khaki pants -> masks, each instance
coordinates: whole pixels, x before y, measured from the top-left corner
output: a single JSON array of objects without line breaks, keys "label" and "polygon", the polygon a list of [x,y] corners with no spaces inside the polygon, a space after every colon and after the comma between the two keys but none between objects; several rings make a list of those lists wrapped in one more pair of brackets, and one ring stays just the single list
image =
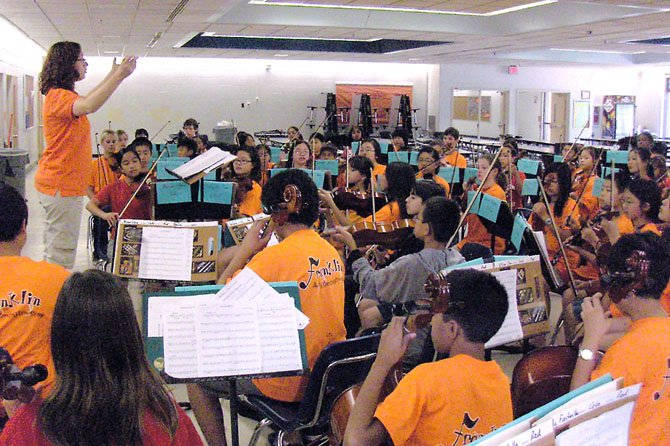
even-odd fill
[{"label": "khaki pants", "polygon": [[79,196],[73,197],[62,197],[58,191],[55,196],[45,195],[38,191],[38,198],[45,211],[44,246],[44,261],[60,265],[67,269],[72,269],[74,266],[81,222],[81,215],[83,208],[83,197]]}]

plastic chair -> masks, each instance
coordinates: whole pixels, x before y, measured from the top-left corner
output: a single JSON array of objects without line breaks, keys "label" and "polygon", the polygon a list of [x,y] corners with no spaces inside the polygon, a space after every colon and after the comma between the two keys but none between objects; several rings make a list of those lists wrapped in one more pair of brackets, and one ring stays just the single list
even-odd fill
[{"label": "plastic chair", "polygon": [[571,380],[577,358],[577,349],[572,346],[552,346],[541,348],[522,358],[514,368],[511,389],[511,393],[514,415],[515,419],[569,392]]},{"label": "plastic chair", "polygon": [[284,437],[291,432],[300,432],[308,435],[315,441],[327,441],[329,418],[332,406],[336,398],[353,385],[363,382],[375,358],[379,343],[380,335],[372,335],[347,340],[329,345],[322,351],[313,367],[302,401],[295,403],[288,403],[257,395],[240,396],[265,417],[256,427],[248,445],[255,445],[263,428],[272,424],[278,428],[277,445],[284,445]]}]

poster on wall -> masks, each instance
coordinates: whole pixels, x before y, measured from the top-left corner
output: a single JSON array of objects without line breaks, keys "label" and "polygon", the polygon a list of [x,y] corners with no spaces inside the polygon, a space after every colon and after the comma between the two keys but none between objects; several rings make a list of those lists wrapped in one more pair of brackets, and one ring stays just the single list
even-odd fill
[{"label": "poster on wall", "polygon": [[[336,102],[338,109],[346,108],[350,108],[352,104],[352,96],[358,94],[369,94],[371,106],[374,116],[373,122],[377,125],[385,125],[389,123],[389,111],[391,107],[391,103],[394,96],[405,95],[409,96],[411,105],[413,102],[413,86],[409,85],[371,85],[349,84],[336,84]],[[338,114],[338,123],[344,125],[349,125],[349,112]]]},{"label": "poster on wall", "polygon": [[[456,119],[474,121],[484,121],[489,122],[491,119],[491,96],[454,96],[453,111],[453,118]],[[479,116],[480,103],[481,101],[481,120]]]},{"label": "poster on wall", "polygon": [[573,103],[573,122],[572,127],[577,128],[590,127],[590,101],[586,100],[574,100]]},{"label": "poster on wall", "polygon": [[603,104],[602,108],[603,112],[602,135],[603,138],[609,138],[616,139],[616,104],[635,104],[635,96],[625,96],[609,95],[603,97]]}]

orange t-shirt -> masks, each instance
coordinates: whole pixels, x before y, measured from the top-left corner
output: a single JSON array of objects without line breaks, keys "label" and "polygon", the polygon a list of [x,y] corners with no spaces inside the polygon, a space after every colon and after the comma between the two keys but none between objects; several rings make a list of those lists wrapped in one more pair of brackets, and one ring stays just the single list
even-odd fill
[{"label": "orange t-shirt", "polygon": [[35,187],[41,193],[54,196],[58,191],[63,197],[74,196],[85,196],[91,177],[91,131],[89,121],[85,114],[76,118],[73,113],[73,104],[80,96],[73,91],[53,87],[47,94],[44,102],[43,117],[46,148],[39,162],[38,169],[35,176]]},{"label": "orange t-shirt", "polygon": [[261,200],[262,188],[256,181],[252,181],[252,188],[246,195],[239,207],[239,212],[247,216],[252,216],[258,214],[262,212]]},{"label": "orange t-shirt", "polygon": [[467,168],[467,162],[466,158],[456,151],[455,151],[443,157],[443,161],[452,166],[459,168]]},{"label": "orange t-shirt", "polygon": [[[470,214],[466,216],[467,229],[467,236],[457,244],[459,250],[467,243],[477,243],[490,248],[492,235],[482,223],[479,216],[475,214]],[[506,200],[506,195],[502,188],[495,182],[491,187],[482,190],[482,192],[504,201]],[[503,253],[505,249],[505,240],[500,237],[495,237],[495,254],[499,255]]]},{"label": "orange t-shirt", "polygon": [[663,235],[655,223],[647,223],[637,231],[638,233],[651,232],[659,236]]},{"label": "orange t-shirt", "polygon": [[378,164],[373,168],[372,175],[372,182],[373,180],[376,184],[377,180],[378,175],[385,175],[387,166],[382,164]]},{"label": "orange t-shirt", "polygon": [[42,364],[47,367],[48,375],[46,380],[35,385],[35,389],[39,390],[39,396],[44,398],[51,392],[56,377],[50,347],[51,323],[58,294],[64,282],[71,273],[60,266],[44,262],[36,262],[26,257],[0,256],[0,270],[3,278],[0,282],[0,345],[8,350],[17,366],[22,369],[35,364]]},{"label": "orange t-shirt", "polygon": [[102,156],[92,161],[92,173],[91,180],[89,184],[93,189],[95,194],[108,185],[112,184],[121,176],[114,173],[109,165],[107,160]]},{"label": "orange t-shirt", "polygon": [[[247,266],[255,272],[264,280],[270,282],[296,281],[300,290],[301,311],[309,317],[310,321],[304,331],[308,362],[311,369],[322,350],[331,343],[344,340],[347,336],[344,324],[344,275],[345,266],[336,250],[313,230],[303,229],[291,234],[277,245],[267,247],[254,256]],[[308,380],[307,376],[291,377],[254,380],[254,384],[264,395],[277,400],[292,402],[300,400]]]},{"label": "orange t-shirt", "polygon": [[495,361],[485,362],[462,354],[441,361],[419,365],[405,376],[394,391],[378,406],[374,415],[386,428],[395,446],[406,445],[462,445],[472,442],[511,421],[513,417],[509,380]]},{"label": "orange t-shirt", "polygon": [[[595,182],[596,176],[592,175],[587,181],[583,178],[585,174],[581,174],[579,181],[573,181],[571,192],[575,198],[579,198],[581,194],[581,199],[580,203],[589,211],[589,215],[592,216],[597,212],[599,205],[597,197],[594,196],[592,192]],[[574,178],[583,171],[579,170]]]},{"label": "orange t-shirt", "polygon": [[[441,186],[445,189],[445,196],[449,194],[450,188],[449,182],[448,182],[443,178],[438,175],[432,175],[434,176],[430,179]],[[422,173],[418,173],[416,177],[416,179],[424,179],[424,175]]]},{"label": "orange t-shirt", "polygon": [[[385,205],[374,214],[375,219],[376,223],[390,223],[402,219],[401,211],[399,205],[395,202],[390,202]],[[374,220],[372,215],[365,218],[364,221],[371,222]]]},{"label": "orange t-shirt", "polygon": [[609,372],[615,378],[624,377],[624,387],[642,382],[642,388],[634,406],[628,444],[639,446],[668,444],[670,437],[670,351],[670,319],[650,317],[633,322],[629,331],[609,348],[598,367],[592,374],[591,378],[595,379]]}]

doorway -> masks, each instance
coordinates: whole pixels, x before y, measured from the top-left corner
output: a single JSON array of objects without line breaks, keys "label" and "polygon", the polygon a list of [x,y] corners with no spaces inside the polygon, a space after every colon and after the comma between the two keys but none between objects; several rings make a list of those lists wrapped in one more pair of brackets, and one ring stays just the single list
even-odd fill
[{"label": "doorway", "polygon": [[509,126],[508,117],[509,91],[454,89],[452,99],[452,126],[457,127],[463,136],[479,138],[492,138],[497,139],[506,133]]},{"label": "doorway", "polygon": [[517,93],[516,116],[517,121],[516,132],[522,139],[547,142],[564,142],[567,138],[570,93],[560,92],[519,90]]}]

